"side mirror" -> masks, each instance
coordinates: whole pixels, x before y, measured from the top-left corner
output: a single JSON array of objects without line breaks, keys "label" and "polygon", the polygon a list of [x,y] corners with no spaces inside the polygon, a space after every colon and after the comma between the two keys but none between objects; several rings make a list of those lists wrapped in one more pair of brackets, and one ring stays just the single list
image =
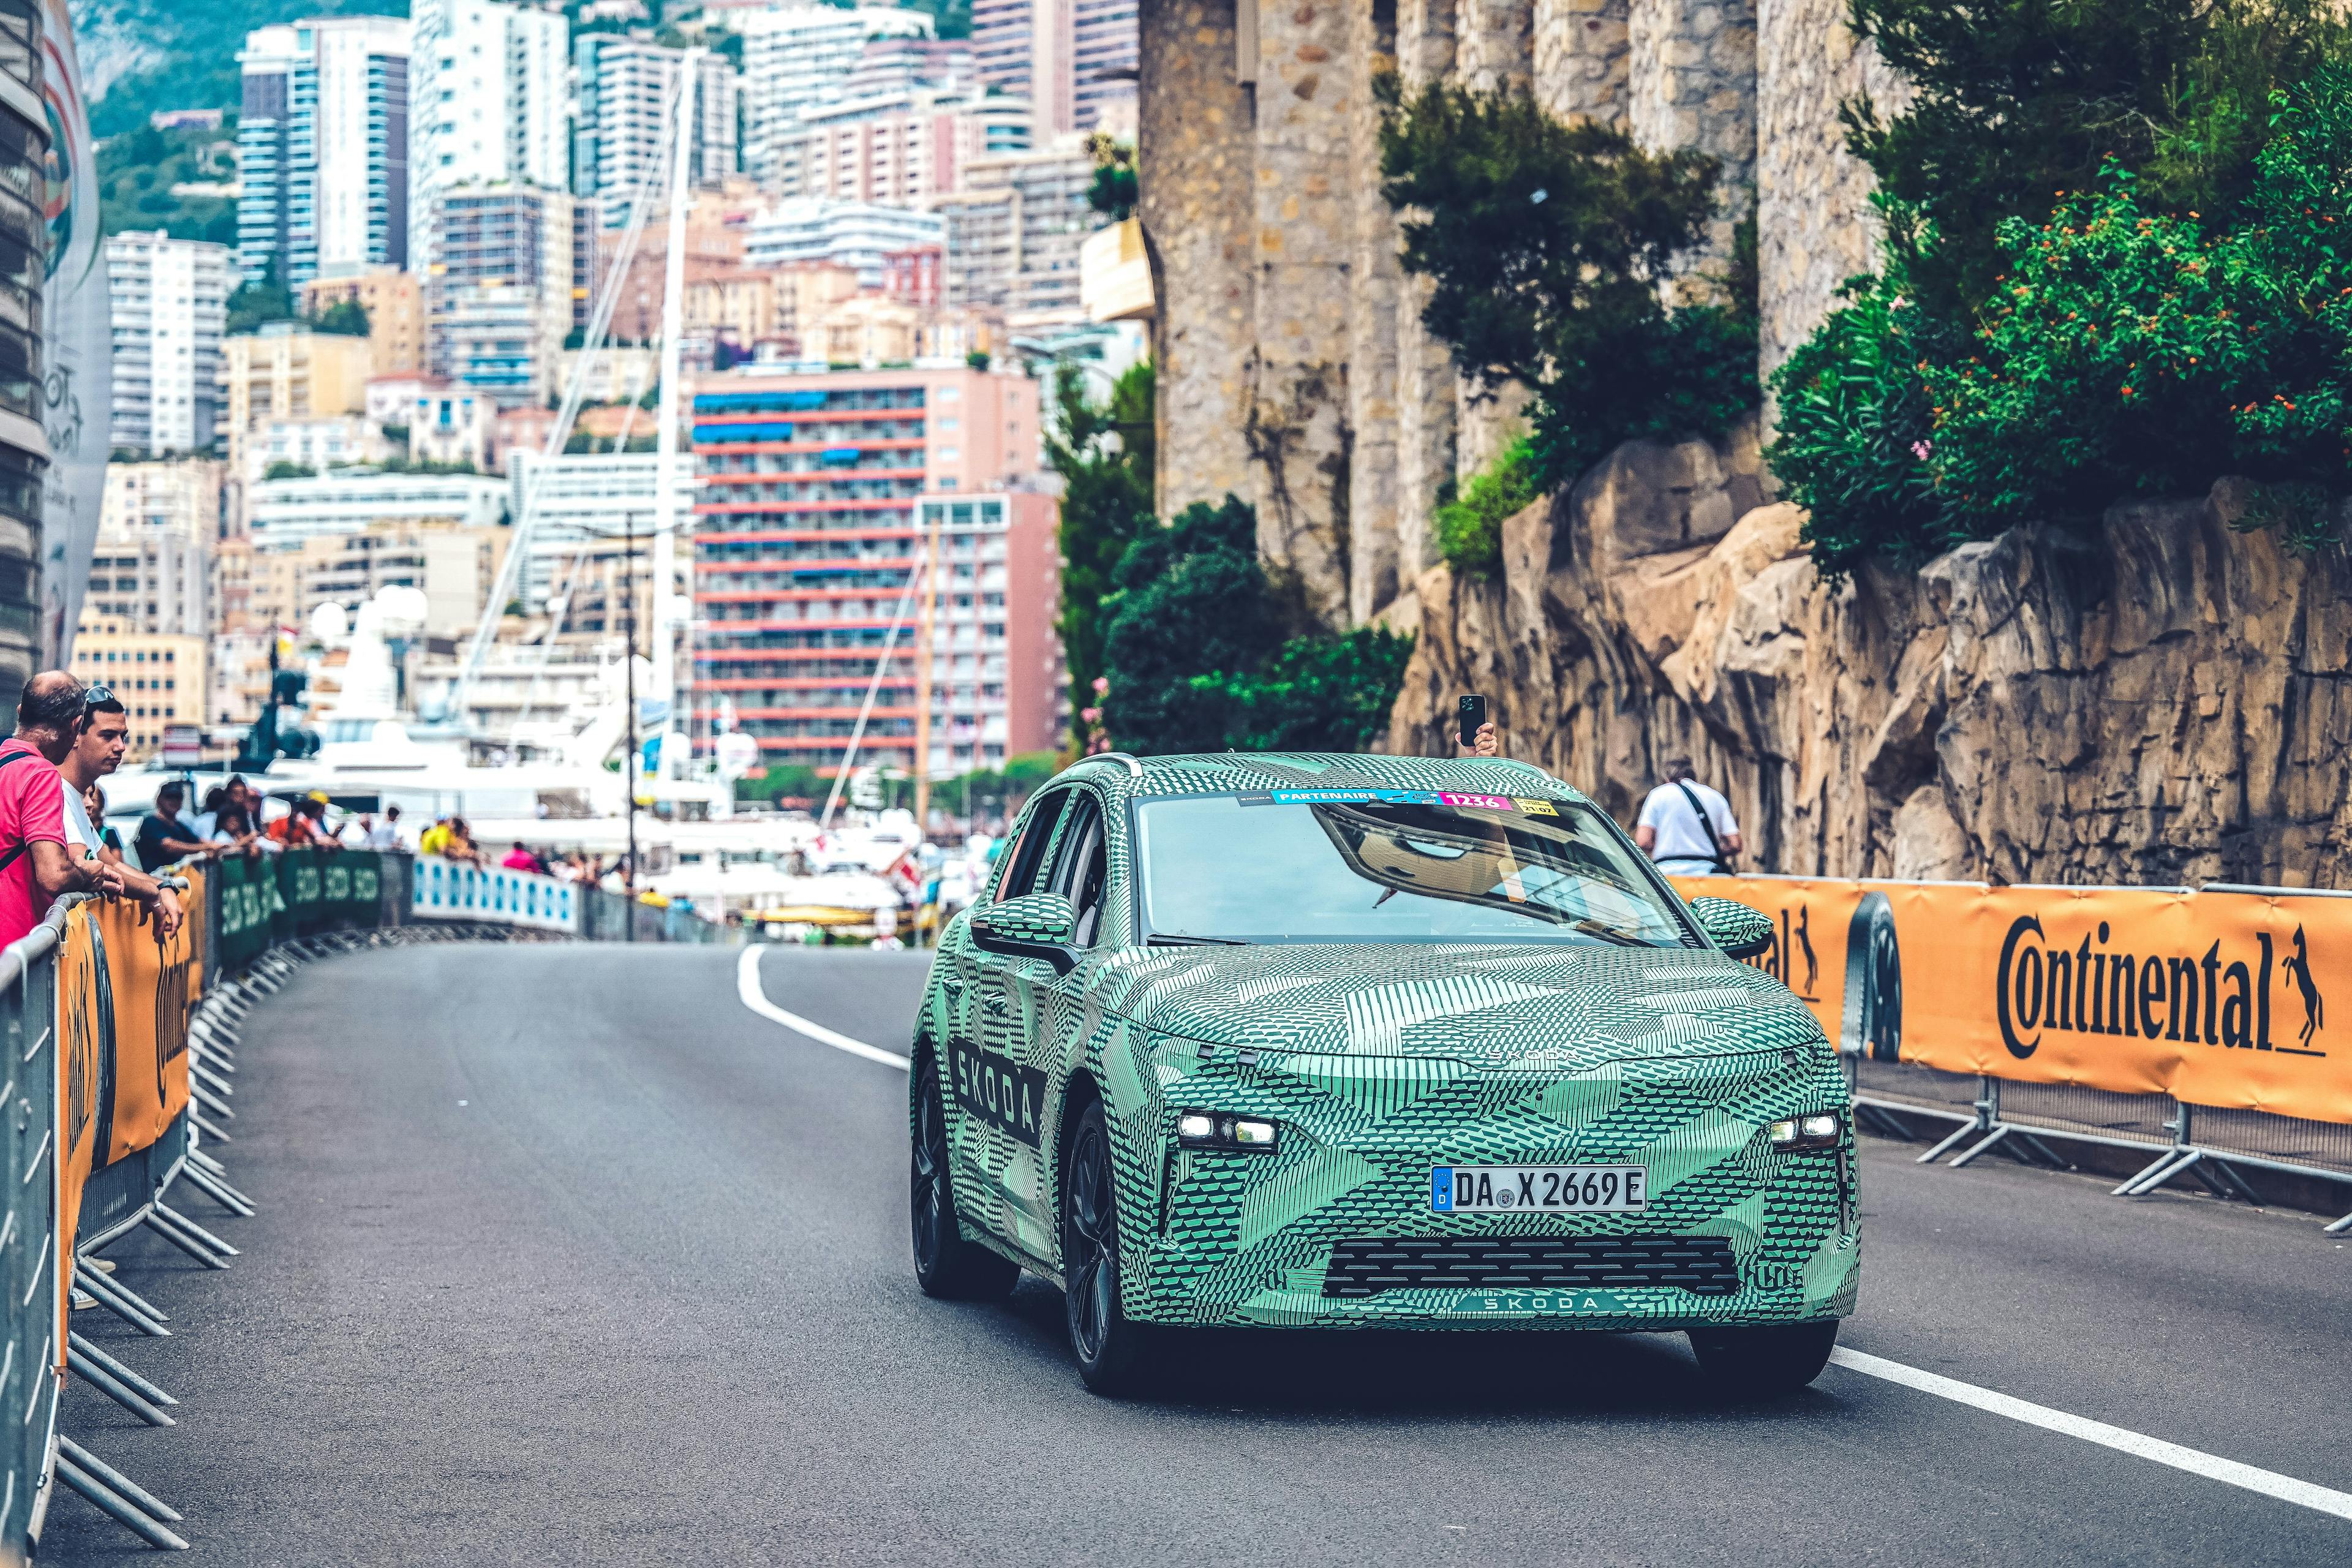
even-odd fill
[{"label": "side mirror", "polygon": [[1051,963],[1058,973],[1066,973],[1076,965],[1077,955],[1069,944],[1075,930],[1076,914],[1069,900],[1055,893],[1032,893],[975,910],[969,923],[973,943],[982,950],[1007,956],[1040,958]]},{"label": "side mirror", "polygon": [[1690,899],[1690,908],[1702,931],[1728,955],[1740,960],[1762,955],[1770,950],[1776,933],[1772,920],[1761,912],[1735,900],[1705,895]]}]

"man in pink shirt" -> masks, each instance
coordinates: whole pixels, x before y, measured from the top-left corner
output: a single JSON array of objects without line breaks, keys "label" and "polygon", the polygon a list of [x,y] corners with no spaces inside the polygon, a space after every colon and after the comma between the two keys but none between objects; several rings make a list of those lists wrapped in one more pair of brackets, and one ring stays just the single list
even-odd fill
[{"label": "man in pink shirt", "polygon": [[46,753],[64,754],[80,731],[86,714],[85,689],[69,673],[54,670],[37,673],[22,689],[16,735],[0,743],[0,948],[24,938],[44,919],[56,897],[69,891],[121,891],[120,873],[99,861],[75,861],[67,848],[60,774]]},{"label": "man in pink shirt", "polygon": [[511,870],[533,873],[544,873],[546,868],[538,857],[531,853],[521,841],[516,841],[512,847],[501,860],[502,867]]}]

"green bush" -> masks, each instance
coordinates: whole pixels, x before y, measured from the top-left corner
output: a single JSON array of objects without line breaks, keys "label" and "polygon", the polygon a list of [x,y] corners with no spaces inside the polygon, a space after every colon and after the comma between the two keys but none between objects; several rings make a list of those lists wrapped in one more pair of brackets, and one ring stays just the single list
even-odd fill
[{"label": "green bush", "polygon": [[1242,751],[1360,752],[1382,736],[1413,647],[1412,637],[1366,626],[1339,636],[1310,636],[1292,639],[1278,649],[1262,671],[1253,675],[1213,674],[1192,678],[1193,689],[1223,704],[1229,745]]},{"label": "green bush", "polygon": [[325,334],[365,337],[370,333],[370,321],[365,308],[357,301],[346,300],[331,306],[313,320],[312,326],[318,331]]},{"label": "green bush", "polygon": [[1433,518],[1441,555],[1456,572],[1477,576],[1492,577],[1500,566],[1500,532],[1503,522],[1541,497],[1540,469],[1533,443],[1523,438],[1510,446],[1491,467],[1472,478],[1468,487],[1454,499],[1442,501]]},{"label": "green bush", "polygon": [[1289,627],[1256,557],[1255,510],[1230,495],[1220,507],[1195,502],[1164,528],[1147,527],[1128,545],[1112,574],[1113,592],[1102,605],[1104,668],[1110,686],[1103,704],[1105,724],[1118,745],[1146,754],[1224,750],[1229,745],[1225,705],[1219,692],[1195,688],[1192,677],[1216,671],[1256,672],[1286,640]]},{"label": "green bush", "polygon": [[[1423,321],[1450,345],[1461,374],[1486,387],[1517,380],[1536,393],[1530,443],[1540,490],[1563,484],[1621,441],[1640,437],[1717,435],[1759,401],[1752,226],[1742,225],[1731,270],[1709,290],[1681,275],[1719,210],[1717,161],[1692,149],[1648,153],[1622,132],[1589,121],[1568,125],[1549,116],[1525,93],[1480,93],[1434,85],[1407,102],[1392,75],[1377,84],[1386,110],[1381,131],[1382,195],[1404,212],[1402,266],[1433,284]],[[1713,292],[1719,300],[1668,310],[1661,298],[1670,281],[1678,292]]]},{"label": "green bush", "polygon": [[[1778,374],[1781,433],[1769,456],[1776,470],[1807,508],[1818,563],[1836,574],[1873,552],[1912,563],[1949,544],[2033,519],[2084,524],[2121,495],[2200,489],[2226,472],[2270,482],[2283,498],[2345,485],[2352,443],[2344,389],[2352,368],[2352,251],[2341,231],[2352,205],[2352,67],[2331,65],[2274,100],[2273,137],[2255,160],[2238,223],[2225,226],[2151,209],[2133,172],[2111,160],[2091,190],[2061,200],[2040,225],[2011,217],[1997,227],[1996,292],[1976,316],[1955,322],[1908,292],[1907,250],[1891,245],[1884,275],[1850,286],[1849,300]],[[2274,514],[2291,525],[2310,505],[2282,504]]]}]

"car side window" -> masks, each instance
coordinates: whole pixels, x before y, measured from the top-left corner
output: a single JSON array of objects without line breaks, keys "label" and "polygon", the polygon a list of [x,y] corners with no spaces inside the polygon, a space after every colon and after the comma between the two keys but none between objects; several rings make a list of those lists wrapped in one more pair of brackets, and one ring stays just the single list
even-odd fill
[{"label": "car side window", "polygon": [[1066,788],[1052,792],[1034,804],[1017,842],[1009,852],[1012,859],[995,894],[995,901],[1000,902],[1037,890],[1037,876],[1061,816],[1074,792]]},{"label": "car side window", "polygon": [[1107,871],[1107,847],[1101,806],[1090,796],[1081,795],[1074,805],[1072,818],[1063,834],[1049,885],[1051,889],[1068,899],[1076,911],[1073,943],[1079,946],[1093,946],[1097,929]]}]

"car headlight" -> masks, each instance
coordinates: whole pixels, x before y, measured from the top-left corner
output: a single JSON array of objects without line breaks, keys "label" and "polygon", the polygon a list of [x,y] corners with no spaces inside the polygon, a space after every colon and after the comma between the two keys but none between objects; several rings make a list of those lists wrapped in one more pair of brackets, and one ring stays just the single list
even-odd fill
[{"label": "car headlight", "polygon": [[1796,1151],[1833,1147],[1838,1143],[1843,1121],[1838,1112],[1829,1111],[1775,1121],[1767,1127],[1770,1141],[1776,1149]]},{"label": "car headlight", "polygon": [[1277,1147],[1278,1125],[1270,1120],[1189,1109],[1179,1114],[1177,1130],[1180,1143],[1186,1148],[1241,1150],[1269,1152]]}]

